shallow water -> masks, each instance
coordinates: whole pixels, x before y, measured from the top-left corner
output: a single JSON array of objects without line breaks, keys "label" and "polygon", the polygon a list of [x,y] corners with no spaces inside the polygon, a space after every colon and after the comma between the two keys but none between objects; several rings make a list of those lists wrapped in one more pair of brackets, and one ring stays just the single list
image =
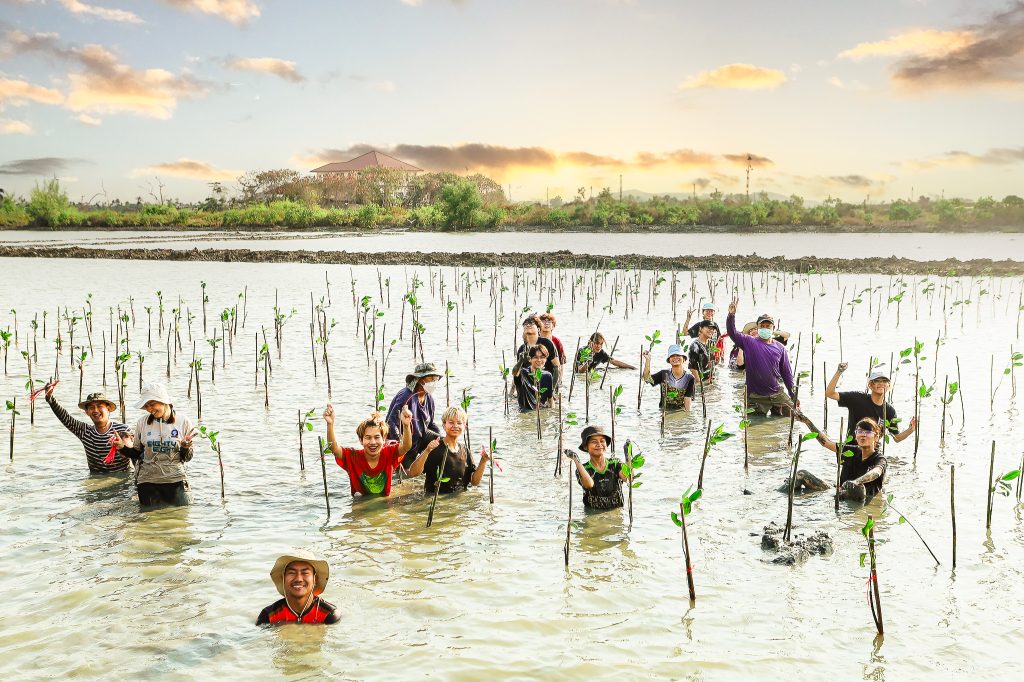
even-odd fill
[{"label": "shallow water", "polygon": [[[990,356],[998,374],[1018,341],[1021,280],[871,277],[872,305],[843,306],[843,357],[851,363],[840,389],[858,390],[869,361],[926,340],[920,376],[936,392],[922,403],[920,450],[914,462],[913,439],[891,445],[888,490],[938,554],[938,568],[910,529],[889,511],[878,522],[878,563],[887,637],[878,645],[865,596],[862,525],[882,505],[843,506],[837,518],[828,493],[796,499],[795,533],[826,529],[835,538],[836,553],[795,567],[772,566],[760,546],[760,530],[768,521],[785,522],[786,498],[776,491],[788,468],[787,420],[756,420],[750,431],[750,466],[744,473],[741,435],[717,445],[707,463],[704,496],[688,520],[698,601],[689,606],[678,531],[669,518],[681,492],[698,478],[704,423],[699,415],[670,414],[661,436],[656,394],[648,387],[637,411],[637,372],[612,369],[604,389],[591,392],[591,421],[609,425],[608,387],[623,385],[616,437],[636,440],[647,456],[630,530],[621,511],[585,515],[575,487],[570,568],[562,565],[569,480],[552,476],[558,419],[546,413],[540,442],[532,415],[502,414],[501,350],[510,355],[519,310],[543,307],[551,295],[567,353],[598,324],[626,360],[633,362],[646,335],[659,328],[666,341],[675,332],[668,280],[647,312],[651,272],[642,273],[640,294],[625,320],[625,273],[618,274],[622,293],[606,312],[615,275],[597,277],[598,301],[587,315],[583,286],[593,284],[594,273],[545,271],[560,284],[540,301],[533,271],[513,302],[512,270],[504,271],[503,311],[495,339],[488,270],[381,267],[392,286],[381,295],[374,267],[0,259],[8,282],[0,302],[0,327],[13,329],[15,308],[20,336],[0,385],[3,396],[20,398],[13,464],[4,457],[0,570],[0,674],[5,680],[51,677],[159,679],[320,677],[480,679],[484,674],[518,679],[751,678],[799,670],[813,678],[918,679],[969,673],[977,679],[1011,679],[1021,672],[1024,529],[1014,498],[996,497],[991,534],[984,532],[989,439],[998,437],[996,472],[1017,468],[1022,449],[1008,441],[1020,409],[1007,376],[988,405]],[[92,292],[96,355],[110,306],[135,307],[132,348],[144,350],[146,379],[164,377],[166,343],[155,331],[148,350],[145,305],[157,312],[158,289],[169,315],[180,297],[196,316],[191,331],[203,359],[203,421],[222,435],[227,498],[221,501],[216,456],[202,444],[189,468],[196,503],[189,508],[140,513],[126,480],[88,477],[81,447],[40,402],[35,427],[29,427],[22,351],[31,314],[48,309],[48,339],[38,339],[39,375],[52,373],[55,309],[63,304],[80,308]],[[327,299],[325,271],[330,282],[329,316],[338,322],[328,346],[339,437],[354,444],[354,424],[371,409],[374,379],[356,330],[351,284],[385,312],[377,342],[397,338],[405,283],[418,274],[426,359],[450,364],[453,403],[468,389],[474,451],[492,427],[504,470],[495,475],[496,503],[488,504],[486,487],[440,500],[433,527],[424,528],[428,504],[416,481],[399,485],[391,499],[351,500],[345,473],[327,460],[332,512],[327,519],[315,442],[323,421],[305,438],[307,470],[299,472],[295,414],[328,402],[324,366],[313,379],[309,343],[310,294]],[[805,411],[821,424],[823,408],[822,362],[833,368],[840,357],[837,317],[842,301],[869,286],[869,276],[755,276],[741,279],[741,321],[770,309],[801,344],[799,369],[810,370],[811,310],[821,342],[815,350],[815,377],[801,389]],[[317,549],[332,563],[326,598],[342,610],[340,626],[257,629],[252,625],[259,610],[279,597],[267,575],[277,555],[295,546]],[[201,281],[207,282],[209,324],[247,288],[246,323],[211,384],[209,346],[202,340]],[[275,289],[282,309],[298,311],[286,324],[281,358],[274,350],[269,411],[254,381],[254,333],[272,324]],[[707,391],[708,418],[737,434],[740,379],[726,370],[721,384]],[[951,406],[944,449],[937,442],[943,377],[955,380],[957,356],[963,373],[966,425],[957,399]],[[388,360],[384,391],[390,400],[412,363],[407,309],[404,334]],[[190,339],[182,323],[183,352],[172,363],[171,391],[183,411],[196,415],[186,392]],[[957,465],[958,568],[950,568],[949,465]],[[65,331],[58,398],[69,407],[79,399]],[[906,364],[895,380],[895,405],[905,420],[912,414],[913,373]],[[834,461],[812,441],[801,454],[801,466],[829,479]],[[566,409],[580,414],[580,427],[567,427],[567,447],[573,447],[584,419],[584,391],[578,381]],[[448,341],[440,278],[459,311],[458,350],[453,310]],[[693,282],[701,298],[714,280],[720,305],[729,285],[698,272]],[[99,389],[103,369],[90,358],[85,364],[85,392]],[[680,324],[691,299],[689,273],[679,277]],[[128,366],[128,402],[138,393],[138,361]],[[474,284],[464,306],[453,282],[466,276]],[[831,403],[827,425],[834,433],[844,412]],[[885,300],[905,288],[898,314]],[[948,331],[935,362],[935,337]],[[85,341],[81,322],[74,343]]]},{"label": "shallow water", "polygon": [[1017,234],[978,233],[968,234],[855,233],[851,234],[776,233],[718,234],[704,232],[635,234],[552,232],[481,232],[459,233],[417,232],[313,232],[302,234],[291,232],[260,232],[76,231],[47,232],[31,231],[0,231],[0,245],[89,246],[103,248],[245,248],[259,250],[342,250],[362,252],[506,252],[535,253],[562,250],[597,255],[647,254],[666,257],[718,255],[753,255],[795,258],[812,256],[840,258],[900,257],[916,260],[973,259],[1024,260],[1024,236]]}]

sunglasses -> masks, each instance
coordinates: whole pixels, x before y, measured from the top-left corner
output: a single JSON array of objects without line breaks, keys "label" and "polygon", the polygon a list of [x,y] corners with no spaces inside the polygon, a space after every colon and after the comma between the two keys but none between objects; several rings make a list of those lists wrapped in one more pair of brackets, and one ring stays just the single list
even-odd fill
[{"label": "sunglasses", "polygon": [[874,431],[870,429],[859,428],[855,428],[854,433],[858,436],[864,435],[865,436],[874,435]]}]

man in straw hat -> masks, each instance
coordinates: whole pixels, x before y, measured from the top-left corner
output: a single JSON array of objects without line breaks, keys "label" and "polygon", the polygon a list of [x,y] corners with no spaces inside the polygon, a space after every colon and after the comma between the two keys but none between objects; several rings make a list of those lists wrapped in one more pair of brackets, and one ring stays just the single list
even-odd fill
[{"label": "man in straw hat", "polygon": [[339,621],[336,607],[320,598],[327,585],[329,574],[329,564],[315,553],[300,550],[279,557],[270,573],[273,583],[283,597],[260,612],[255,625],[275,625],[291,623],[316,624],[333,624]]},{"label": "man in straw hat", "polygon": [[185,465],[193,456],[192,441],[197,431],[190,419],[176,412],[166,387],[163,383],[150,383],[145,385],[135,407],[146,411],[149,415],[139,418],[133,435],[118,434],[117,447],[137,462],[136,481],[140,505],[145,508],[163,504],[182,506],[189,504],[191,500]]},{"label": "man in straw hat", "polygon": [[397,434],[402,433],[402,411],[407,406],[412,414],[412,446],[404,458],[407,463],[413,461],[427,443],[439,437],[441,431],[435,422],[436,409],[433,394],[442,375],[438,371],[434,363],[419,363],[410,374],[406,374],[406,386],[397,393],[391,402],[386,418],[389,433]]},{"label": "man in straw hat", "polygon": [[128,470],[130,466],[129,458],[115,449],[116,433],[131,433],[128,426],[110,419],[110,414],[116,410],[118,406],[101,392],[92,393],[83,401],[79,403],[79,408],[84,411],[92,423],[88,424],[74,418],[64,409],[53,395],[55,383],[49,383],[45,388],[45,398],[53,413],[64,426],[81,441],[84,447],[89,468],[91,474],[105,474]]},{"label": "man in straw hat", "polygon": [[[745,376],[749,404],[758,415],[767,416],[771,413],[788,416],[794,407],[795,394],[792,369],[786,348],[775,339],[775,322],[771,315],[763,314],[756,319],[758,337],[745,336],[737,332],[735,316],[738,305],[738,296],[734,296],[728,308],[727,325],[728,336],[744,352]],[[784,390],[780,382],[785,384]]]}]

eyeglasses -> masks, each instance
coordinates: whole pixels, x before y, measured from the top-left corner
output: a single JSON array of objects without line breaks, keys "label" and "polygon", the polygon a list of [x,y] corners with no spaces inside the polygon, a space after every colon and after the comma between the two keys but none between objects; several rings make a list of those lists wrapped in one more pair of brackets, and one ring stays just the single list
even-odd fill
[{"label": "eyeglasses", "polygon": [[875,432],[871,429],[855,428],[854,433],[858,436],[867,436],[874,435]]}]

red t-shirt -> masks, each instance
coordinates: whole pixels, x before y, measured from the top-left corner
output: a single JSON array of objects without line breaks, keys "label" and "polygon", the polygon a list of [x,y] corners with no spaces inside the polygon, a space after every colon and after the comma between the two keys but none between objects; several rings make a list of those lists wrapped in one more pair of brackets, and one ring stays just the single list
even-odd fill
[{"label": "red t-shirt", "polygon": [[386,442],[381,451],[376,468],[370,468],[367,462],[365,450],[361,449],[342,448],[342,456],[336,456],[336,461],[349,475],[352,494],[360,493],[364,495],[378,495],[389,496],[391,488],[392,475],[405,457],[398,452],[399,445],[398,441],[391,440]]}]

